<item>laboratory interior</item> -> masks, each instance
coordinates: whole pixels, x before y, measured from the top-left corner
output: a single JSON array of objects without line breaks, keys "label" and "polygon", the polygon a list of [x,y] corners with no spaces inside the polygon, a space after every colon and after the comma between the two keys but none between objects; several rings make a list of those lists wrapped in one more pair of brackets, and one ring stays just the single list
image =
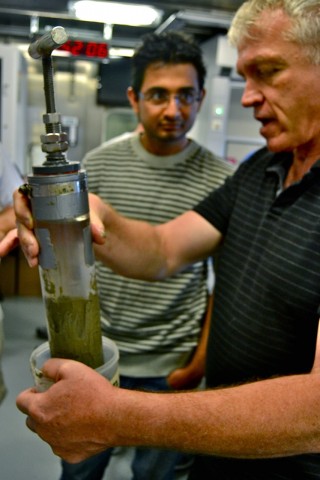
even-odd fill
[{"label": "laboratory interior", "polygon": [[[251,111],[240,106],[244,80],[236,74],[236,51],[229,45],[226,34],[235,10],[244,2],[236,0],[161,0],[125,2],[125,9],[118,13],[116,7],[124,6],[119,2],[95,2],[102,6],[106,4],[113,9],[94,17],[94,8],[82,16],[76,12],[77,2],[65,0],[0,0],[0,141],[2,150],[8,154],[26,183],[30,177],[37,184],[37,173],[28,178],[31,173],[40,171],[51,147],[49,138],[52,124],[60,126],[56,134],[62,144],[67,144],[67,157],[70,164],[81,162],[87,152],[122,133],[133,131],[138,122],[127,100],[126,90],[130,83],[131,56],[144,33],[180,30],[194,36],[201,48],[207,69],[205,102],[188,136],[236,167],[253,151],[265,144]],[[30,354],[47,340],[41,336],[47,327],[45,300],[41,287],[41,271],[37,268],[30,268],[18,246],[1,260],[0,271],[1,321],[3,325],[4,337],[1,364],[7,392],[0,406],[0,480],[58,480],[61,472],[60,460],[43,441],[25,426],[25,416],[16,408],[15,399],[19,392],[33,385],[34,381],[30,365]],[[132,452],[119,447],[115,451],[103,478],[110,480],[126,480],[131,478],[130,463]],[[57,27],[67,36],[47,52],[39,47],[40,38],[46,41]],[[131,8],[148,8],[145,22],[143,12],[123,14]],[[176,479],[187,479],[187,472],[182,469],[176,471]],[[43,57],[50,60],[49,71]],[[38,186],[47,187],[40,180]],[[70,210],[74,205],[64,204]],[[61,239],[61,251],[65,247]],[[36,204],[41,198],[34,198]]]}]

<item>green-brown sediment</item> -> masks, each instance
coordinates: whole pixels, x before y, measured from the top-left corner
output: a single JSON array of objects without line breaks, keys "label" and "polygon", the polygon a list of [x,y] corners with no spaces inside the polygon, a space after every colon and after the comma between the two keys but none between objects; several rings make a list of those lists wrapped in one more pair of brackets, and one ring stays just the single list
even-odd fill
[{"label": "green-brown sediment", "polygon": [[61,296],[57,298],[46,298],[45,301],[49,334],[49,341],[51,356],[53,357],[73,359],[81,362],[93,368],[97,368],[103,364],[102,338],[101,334],[100,317],[99,299],[97,294],[90,294],[89,299]]}]

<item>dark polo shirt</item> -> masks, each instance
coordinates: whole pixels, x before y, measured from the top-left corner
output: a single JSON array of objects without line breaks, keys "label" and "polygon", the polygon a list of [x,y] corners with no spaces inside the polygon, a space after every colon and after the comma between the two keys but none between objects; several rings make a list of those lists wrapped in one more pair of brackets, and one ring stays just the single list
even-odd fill
[{"label": "dark polo shirt", "polygon": [[[217,280],[215,290],[215,304],[208,346],[206,376],[208,387],[238,383],[280,375],[309,372],[313,363],[319,314],[320,292],[320,164],[319,160],[302,180],[282,191],[283,180],[292,160],[291,154],[274,154],[262,149],[241,165],[237,171],[222,187],[211,194],[194,209],[216,227],[224,235],[224,242],[217,260]],[[299,466],[300,478],[307,479],[320,478],[320,456],[310,455],[273,460],[243,461],[221,459],[214,461],[214,457],[203,457],[203,463],[209,462],[208,475],[200,478],[256,479],[292,479],[292,471]],[[229,472],[225,478],[221,472]]]}]

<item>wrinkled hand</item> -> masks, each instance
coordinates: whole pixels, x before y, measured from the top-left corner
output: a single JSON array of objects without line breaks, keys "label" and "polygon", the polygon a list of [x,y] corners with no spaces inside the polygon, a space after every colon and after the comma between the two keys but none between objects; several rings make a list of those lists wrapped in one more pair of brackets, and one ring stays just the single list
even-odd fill
[{"label": "wrinkled hand", "polygon": [[90,218],[92,237],[93,242],[99,245],[104,245],[106,237],[105,225],[107,222],[108,218],[106,218],[108,214],[108,208],[106,204],[95,194],[89,193],[89,198]]},{"label": "wrinkled hand", "polygon": [[50,445],[55,454],[72,463],[76,463],[82,460],[100,452],[113,445],[112,425],[104,423],[108,418],[108,410],[111,404],[115,404],[112,399],[121,390],[111,385],[106,379],[89,367],[81,363],[70,360],[52,359],[45,363],[42,369],[45,375],[56,382],[47,391],[40,393],[33,388],[26,390],[18,395],[16,402],[18,408],[28,416],[26,422],[28,427]]},{"label": "wrinkled hand", "polygon": [[30,203],[28,197],[20,192],[19,190],[16,190],[13,195],[14,207],[16,218],[18,236],[21,247],[26,258],[28,262],[31,267],[36,266],[38,263],[39,246],[37,241],[34,235],[33,230],[34,225],[30,207]]},{"label": "wrinkled hand", "polygon": [[[16,190],[13,195],[14,201],[14,207],[17,220],[18,237],[20,242],[21,247],[30,267],[34,267],[38,265],[39,245],[33,231],[34,225],[30,206],[30,202],[27,196]],[[93,241],[99,245],[105,244],[105,232],[102,220],[104,213],[105,205],[100,198],[93,194],[89,194],[90,217],[92,236]]]}]

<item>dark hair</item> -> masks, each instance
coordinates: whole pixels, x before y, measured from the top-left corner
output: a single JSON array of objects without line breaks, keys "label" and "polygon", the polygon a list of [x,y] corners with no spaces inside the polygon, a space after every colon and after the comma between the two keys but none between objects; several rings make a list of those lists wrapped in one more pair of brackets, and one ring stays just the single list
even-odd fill
[{"label": "dark hair", "polygon": [[192,37],[181,32],[173,31],[168,32],[147,34],[142,37],[142,44],[136,50],[132,58],[132,79],[131,86],[137,95],[140,90],[143,82],[145,71],[150,64],[160,62],[167,64],[192,64],[195,68],[197,72],[200,91],[203,88],[206,75],[206,68],[203,61],[202,52],[199,46]]}]

